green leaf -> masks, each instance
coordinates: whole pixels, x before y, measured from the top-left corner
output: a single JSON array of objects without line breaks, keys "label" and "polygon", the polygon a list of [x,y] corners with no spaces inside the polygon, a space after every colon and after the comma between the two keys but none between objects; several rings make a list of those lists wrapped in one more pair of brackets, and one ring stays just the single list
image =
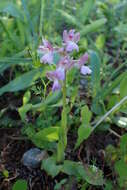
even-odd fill
[{"label": "green leaf", "polygon": [[61,172],[62,172],[68,175],[73,176],[74,176],[80,179],[85,180],[89,183],[93,185],[97,185],[99,186],[104,184],[104,181],[102,171],[97,168],[94,166],[87,166],[86,164],[85,168],[81,163],[72,161],[70,160],[65,160],[63,164],[61,165],[57,165],[56,162],[56,158],[54,157],[50,157],[47,159],[42,161],[42,166],[41,168],[47,171],[47,173],[53,177],[55,177],[57,175]]},{"label": "green leaf", "polygon": [[76,148],[85,140],[89,137],[92,132],[92,127],[90,127],[90,122],[92,114],[90,110],[89,112],[89,108],[86,106],[84,106],[81,111],[82,124],[81,125],[78,130],[78,139],[76,143],[75,148]]},{"label": "green leaf", "polygon": [[105,18],[104,18],[94,21],[90,24],[84,26],[84,30],[83,28],[80,33],[82,37],[83,36],[84,36],[90,33],[92,33],[98,31],[99,29],[103,29],[102,28],[105,24],[107,21]]},{"label": "green leaf", "polygon": [[92,71],[91,75],[91,79],[93,92],[93,96],[94,98],[99,90],[100,92],[100,75],[101,61],[99,56],[97,52],[91,50],[90,53],[90,63]]},{"label": "green leaf", "polygon": [[8,13],[8,14],[21,20],[24,21],[24,18],[23,13],[16,4],[9,2],[2,2],[2,4],[0,4],[0,12],[4,13]]},{"label": "green leaf", "polygon": [[4,169],[2,172],[3,176],[6,178],[10,177],[9,176],[9,174],[8,170]]},{"label": "green leaf", "polygon": [[86,177],[86,181],[91,184],[94,185],[98,186],[102,186],[105,182],[104,180],[102,171],[95,166],[93,165],[89,165],[91,166],[87,166],[85,167]]},{"label": "green leaf", "polygon": [[108,103],[107,109],[109,110],[110,109],[116,104],[120,101],[120,99],[118,95],[113,95],[115,94],[111,95]]},{"label": "green leaf", "polygon": [[123,154],[123,155],[127,154],[127,134],[125,134],[121,137],[120,142],[120,149]]},{"label": "green leaf", "polygon": [[32,85],[35,80],[40,76],[42,69],[37,69],[33,70],[21,75],[21,76],[18,77],[13,80],[6,85],[1,88],[0,89],[0,95],[1,95],[6,92],[13,92],[21,90],[23,90],[28,87]]},{"label": "green leaf", "polygon": [[35,110],[41,111],[45,109],[46,109],[47,106],[52,106],[56,104],[60,99],[62,96],[62,95],[61,91],[57,91],[53,93],[51,91],[44,102],[43,100],[41,103],[40,103],[33,105],[32,104],[32,109]]},{"label": "green leaf", "polygon": [[12,188],[12,190],[27,190],[27,182],[25,180],[19,179],[21,180],[17,180],[14,184]]},{"label": "green leaf", "polygon": [[30,138],[30,139],[35,146],[39,148],[47,150],[51,152],[57,151],[56,150],[57,145],[56,142],[51,142],[45,141],[41,139],[39,139],[32,137],[34,138]]},{"label": "green leaf", "polygon": [[78,162],[76,162],[69,160],[65,160],[62,168],[62,172],[72,176],[81,177],[84,179],[86,179],[85,169],[84,168],[82,164]]},{"label": "green leaf", "polygon": [[79,13],[82,20],[82,23],[85,23],[88,18],[89,15],[94,5],[95,1],[96,0],[86,0],[85,2],[84,0],[84,4],[80,11],[82,12],[80,13]]},{"label": "green leaf", "polygon": [[125,163],[123,159],[120,160],[115,163],[115,169],[119,176],[119,183],[122,188],[125,184],[126,186],[127,180],[127,163]]},{"label": "green leaf", "polygon": [[92,132],[92,128],[89,126],[85,127],[84,125],[81,125],[78,130],[78,139],[76,143],[75,148],[78,148],[82,142],[88,138]]},{"label": "green leaf", "polygon": [[104,48],[105,42],[105,35],[101,34],[97,37],[96,42],[96,47],[101,50]]},{"label": "green leaf", "polygon": [[59,138],[59,127],[47,127],[49,128],[44,128],[44,129],[36,133],[37,134],[33,137],[36,139],[39,139],[44,141],[53,142],[58,140]]},{"label": "green leaf", "polygon": [[126,105],[123,105],[122,109],[121,107],[119,111],[122,113],[127,114],[127,104],[125,104]]},{"label": "green leaf", "polygon": [[53,92],[49,93],[49,94],[46,99],[44,103],[47,105],[52,105],[57,103],[58,101],[62,96],[62,95],[61,91],[57,91],[55,92],[51,93]]},{"label": "green leaf", "polygon": [[107,181],[105,186],[104,190],[113,190],[113,187],[111,182],[109,181]]},{"label": "green leaf", "polygon": [[103,174],[102,171],[95,166],[90,166],[92,165],[88,166],[86,165],[84,166],[80,163],[68,160],[65,160],[61,171],[64,173],[69,174],[67,175],[75,176],[80,179],[86,180],[89,184],[100,186],[104,184]]},{"label": "green leaf", "polygon": [[116,116],[113,120],[116,125],[122,128],[127,128],[127,118],[126,117],[122,117],[118,116],[117,118]]},{"label": "green leaf", "polygon": [[60,99],[62,95],[61,91],[56,91],[58,92],[50,93],[49,94],[45,101],[40,102],[42,103],[34,104],[34,105],[30,103],[24,105],[19,108],[18,111],[22,120],[25,120],[26,114],[28,111],[32,110],[36,111],[36,110],[40,111],[44,110],[43,111],[45,110],[47,106],[51,106],[51,107],[56,104],[56,102]]},{"label": "green leaf", "polygon": [[93,112],[98,115],[102,115],[105,114],[105,109],[106,111],[104,103],[101,99],[95,97],[94,99],[93,97],[92,108],[91,106],[92,112]]},{"label": "green leaf", "polygon": [[31,124],[26,124],[24,128],[22,129],[22,133],[28,136],[29,139],[31,139],[35,136],[36,132],[34,126]]},{"label": "green leaf", "polygon": [[19,65],[27,65],[32,63],[32,60],[27,58],[28,59],[24,58],[3,58],[1,59],[0,60],[0,73],[1,73],[8,68],[12,66]]},{"label": "green leaf", "polygon": [[83,26],[76,17],[73,16],[69,14],[63,10],[57,9],[57,10],[61,15],[62,16],[68,21],[68,23],[72,24],[80,28],[83,27]]},{"label": "green leaf", "polygon": [[42,161],[42,165],[41,168],[45,170],[47,173],[53,177],[54,177],[59,174],[60,170],[61,172],[62,165],[57,165],[56,162],[56,158],[54,157],[49,157],[49,158]]},{"label": "green leaf", "polygon": [[71,98],[70,96],[71,107],[74,105],[76,98],[78,94],[79,87],[75,87],[72,89]]},{"label": "green leaf", "polygon": [[126,71],[122,73],[116,78],[112,81],[108,81],[105,85],[101,90],[101,92],[98,92],[97,97],[97,98],[101,99],[105,100],[104,99],[112,93],[114,89],[118,87],[121,83],[122,80],[127,76],[127,72]]},{"label": "green leaf", "polygon": [[67,181],[67,179],[62,179],[60,182],[55,185],[54,190],[60,190],[62,187]]},{"label": "green leaf", "polygon": [[127,95],[127,76],[124,78],[123,79],[120,85],[120,97],[121,99]]},{"label": "green leaf", "polygon": [[25,0],[21,0],[21,1],[24,11],[25,20],[28,26],[28,28],[31,33],[32,35],[31,34],[31,38],[33,34],[34,38],[35,36],[35,31],[33,26],[33,22],[30,15],[28,7],[28,2]]},{"label": "green leaf", "polygon": [[23,105],[24,105],[28,103],[31,97],[31,95],[30,91],[26,91],[23,97]]},{"label": "green leaf", "polygon": [[19,114],[22,120],[23,121],[24,121],[26,117],[26,113],[31,109],[32,109],[32,104],[28,104],[24,105],[18,109]]},{"label": "green leaf", "polygon": [[67,72],[67,84],[69,84],[71,86],[73,84],[75,77],[75,75],[76,77],[78,72],[77,68],[73,67],[72,69]]},{"label": "green leaf", "polygon": [[89,110],[88,106],[84,106],[84,108],[83,106],[81,112],[82,124],[87,125],[89,125],[92,115],[91,111]]}]

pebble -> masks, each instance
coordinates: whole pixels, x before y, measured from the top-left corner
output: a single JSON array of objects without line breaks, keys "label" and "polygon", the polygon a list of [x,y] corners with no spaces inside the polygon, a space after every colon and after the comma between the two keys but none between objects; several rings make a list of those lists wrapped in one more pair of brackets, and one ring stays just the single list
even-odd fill
[{"label": "pebble", "polygon": [[31,148],[31,149],[24,153],[24,154],[21,161],[22,161],[23,165],[28,167],[31,168],[38,168],[40,165],[42,160],[46,158],[47,156],[47,152],[45,151],[43,151],[37,148]]}]

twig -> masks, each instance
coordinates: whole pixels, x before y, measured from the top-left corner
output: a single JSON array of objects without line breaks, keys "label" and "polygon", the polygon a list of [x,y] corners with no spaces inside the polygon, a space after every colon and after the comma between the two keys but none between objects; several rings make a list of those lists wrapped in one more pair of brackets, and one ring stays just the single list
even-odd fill
[{"label": "twig", "polygon": [[83,147],[82,143],[81,145],[78,152],[78,158],[80,162],[83,162],[80,155],[83,148]]},{"label": "twig", "polygon": [[6,137],[12,140],[24,140],[24,141],[29,139],[26,137],[17,137],[9,136],[7,135]]},{"label": "twig", "polygon": [[110,132],[119,138],[121,138],[121,136],[113,130],[112,129],[108,129],[109,133]]},{"label": "twig", "polygon": [[[111,108],[113,109],[111,109],[102,117],[101,118],[94,126],[93,129],[94,130],[106,119],[109,115],[119,107],[126,101],[127,101],[127,96],[125,96],[122,100],[113,107]],[[110,132],[111,132],[116,135],[116,133],[118,137],[119,136],[120,137],[117,133],[112,130],[110,128]]]}]

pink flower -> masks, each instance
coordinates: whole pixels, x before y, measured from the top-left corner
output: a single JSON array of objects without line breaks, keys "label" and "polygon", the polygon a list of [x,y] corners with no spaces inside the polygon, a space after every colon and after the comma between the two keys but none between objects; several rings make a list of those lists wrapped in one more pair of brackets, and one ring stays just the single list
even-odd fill
[{"label": "pink flower", "polygon": [[66,51],[68,52],[72,52],[74,50],[79,51],[79,48],[77,44],[80,39],[80,33],[75,33],[75,30],[71,29],[73,30],[70,30],[68,33],[67,30],[64,30],[63,35],[63,39]]},{"label": "pink flower", "polygon": [[64,68],[60,67],[59,66],[56,70],[48,72],[47,75],[48,78],[53,81],[53,80],[57,79],[58,80],[62,80],[62,82],[65,78],[65,72]]},{"label": "pink flower", "polygon": [[81,67],[82,66],[88,61],[89,57],[88,53],[86,53],[82,56],[81,56],[78,62],[78,66]]},{"label": "pink flower", "polygon": [[64,56],[66,57],[62,57],[57,65],[57,66],[56,70],[48,72],[47,75],[47,76],[49,79],[49,80],[53,81],[52,91],[59,90],[61,89],[61,85],[60,81],[64,81],[65,79],[66,71],[70,69],[74,66],[74,61],[69,58],[71,57],[67,56]]},{"label": "pink flower", "polygon": [[56,70],[48,72],[47,75],[47,76],[49,79],[49,80],[53,81],[52,91],[60,90],[61,88],[61,86],[60,81],[64,81],[65,77],[65,71],[64,67],[58,67]]},{"label": "pink flower", "polygon": [[43,63],[47,63],[52,64],[53,62],[53,54],[54,53],[50,52],[45,54],[41,57],[40,62]]},{"label": "pink flower", "polygon": [[55,79],[53,84],[52,89],[53,92],[61,89],[61,85],[57,79]]},{"label": "pink flower", "polygon": [[56,69],[52,71],[47,72],[47,76],[49,80],[53,81],[52,91],[60,90],[62,86],[66,76],[66,72],[74,67],[77,67],[83,75],[91,74],[92,71],[91,70],[89,67],[84,65],[88,60],[89,58],[88,53],[86,53],[77,60],[73,60],[73,57],[70,57],[70,54],[68,54],[74,50],[79,51],[79,48],[77,44],[78,43],[80,39],[80,35],[79,33],[75,33],[75,30],[69,30],[71,31],[64,30],[63,35],[63,45],[61,48],[57,47],[53,47],[48,41],[44,39],[43,42],[43,44],[39,46],[38,51],[38,55],[39,53],[41,63],[46,63],[51,64],[55,63],[52,61],[56,60]]},{"label": "pink flower", "polygon": [[64,56],[66,57],[62,57],[59,62],[58,65],[60,67],[64,68],[65,70],[66,71],[70,69],[74,66],[74,61],[68,56]]},{"label": "pink flower", "polygon": [[82,65],[80,70],[81,74],[85,75],[90,74],[91,74],[92,71],[91,70],[89,67],[83,65],[83,67]]},{"label": "pink flower", "polygon": [[80,69],[81,74],[85,75],[90,74],[91,74],[92,71],[91,70],[89,67],[84,65],[88,60],[89,58],[88,53],[86,53],[81,57],[80,58],[78,61],[77,60],[75,66]]},{"label": "pink flower", "polygon": [[40,45],[38,49],[38,53],[41,55],[40,62],[43,63],[53,64],[53,47],[52,46],[47,40],[43,39],[43,45]]}]

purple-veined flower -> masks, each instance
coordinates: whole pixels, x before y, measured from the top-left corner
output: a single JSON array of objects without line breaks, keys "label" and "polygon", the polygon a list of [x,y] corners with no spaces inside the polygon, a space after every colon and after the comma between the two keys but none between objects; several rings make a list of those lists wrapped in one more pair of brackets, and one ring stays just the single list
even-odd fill
[{"label": "purple-veined flower", "polygon": [[64,30],[63,35],[63,39],[65,47],[65,50],[68,52],[72,52],[74,50],[79,51],[79,48],[77,44],[80,39],[80,33],[75,33],[75,30],[73,29],[71,29],[68,33],[67,30]]},{"label": "purple-veined flower", "polygon": [[85,75],[90,74],[91,74],[92,71],[91,70],[88,66],[85,66],[83,65],[80,70],[81,74]]},{"label": "purple-veined flower", "polygon": [[85,53],[83,56],[82,55],[78,61],[78,66],[81,67],[82,66],[88,61],[89,57],[88,53]]},{"label": "purple-veined flower", "polygon": [[43,55],[41,56],[40,61],[42,63],[54,64],[53,63],[53,48],[51,44],[49,43],[51,42],[46,41],[48,40],[43,39],[43,45],[40,45],[38,49],[38,53]]},{"label": "purple-veined flower", "polygon": [[58,67],[56,70],[48,72],[47,75],[47,76],[49,79],[49,80],[53,81],[52,91],[60,90],[61,88],[61,86],[60,81],[64,81],[65,77],[65,71],[64,67]]},{"label": "purple-veined flower", "polygon": [[61,58],[58,64],[57,63],[57,67],[56,70],[48,72],[47,75],[48,78],[52,81],[53,81],[52,91],[59,90],[61,89],[61,85],[60,81],[64,81],[65,79],[66,71],[72,68],[73,66],[73,60],[71,60],[69,56],[64,56],[66,57],[61,57]]},{"label": "purple-veined flower", "polygon": [[81,58],[80,56],[80,60],[79,58],[77,65],[76,63],[76,68],[77,66],[80,70],[81,74],[85,75],[90,74],[91,74],[92,71],[91,70],[89,67],[84,65],[88,60],[89,56],[88,57],[88,53],[85,53]]},{"label": "purple-veined flower", "polygon": [[66,57],[62,57],[59,62],[58,65],[58,67],[61,67],[65,69],[65,71],[69,70],[70,69],[74,66],[74,60],[73,60],[68,56],[64,56]]},{"label": "purple-veined flower", "polygon": [[61,58],[58,64],[57,63],[57,67],[56,70],[48,72],[47,75],[47,76],[49,79],[49,80],[53,81],[52,91],[60,90],[61,88],[61,82],[59,81],[63,81],[65,80],[66,72],[72,68],[73,66],[74,68],[74,63],[76,62],[69,57],[70,56],[64,56],[66,57],[61,57]]},{"label": "purple-veined flower", "polygon": [[60,57],[60,59],[58,59],[58,61],[56,65],[56,69],[52,71],[47,72],[47,76],[49,80],[53,81],[52,91],[60,90],[64,81],[66,76],[66,72],[74,67],[77,67],[83,75],[91,74],[92,71],[91,70],[88,66],[85,66],[85,64],[88,60],[89,58],[88,53],[86,53],[77,60],[73,60],[69,53],[73,51],[74,50],[78,51],[79,49],[78,45],[77,44],[80,39],[80,35],[79,33],[75,33],[75,30],[71,29],[68,33],[67,30],[64,30],[63,35],[63,45],[61,48],[55,47],[52,46],[48,41],[44,39],[43,41],[43,45],[40,45],[38,49],[38,54],[42,55],[41,56],[40,61],[43,63],[53,64],[53,60],[55,53],[58,53]]},{"label": "purple-veined flower", "polygon": [[57,79],[55,79],[53,83],[52,90],[54,92],[61,89],[61,85]]}]

